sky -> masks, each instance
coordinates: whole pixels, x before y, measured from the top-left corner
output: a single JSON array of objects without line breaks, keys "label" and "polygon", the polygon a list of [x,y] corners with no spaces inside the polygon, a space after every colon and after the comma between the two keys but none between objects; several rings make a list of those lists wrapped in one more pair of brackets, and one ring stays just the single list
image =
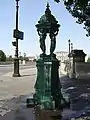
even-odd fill
[{"label": "sky", "polygon": [[[51,13],[55,16],[58,21],[59,24],[61,25],[59,29],[59,32],[56,38],[56,48],[55,50],[56,52],[61,51],[68,51],[68,39],[70,39],[73,44],[75,50],[76,49],[83,49],[86,54],[89,55],[90,55],[90,49],[89,51],[90,45],[90,38],[88,37],[86,37],[86,32],[84,28],[83,30],[83,25],[80,25],[76,23],[76,18],[73,18],[69,12],[68,12],[63,4],[63,2],[58,3],[60,4],[54,2],[54,0],[20,0],[19,3],[19,30],[23,31],[24,33],[24,40],[19,40],[19,53],[20,51],[22,56],[24,52],[28,55],[27,56],[39,55],[42,51],[40,50],[39,37],[37,33],[37,30],[35,26],[38,22],[40,18],[45,12],[47,1],[48,1],[50,5]],[[13,29],[15,29],[16,11],[16,4],[15,0],[1,0],[0,5],[0,49],[4,51],[6,54],[7,55],[14,55],[15,51],[15,47],[13,46],[12,45],[12,41],[16,40],[13,37]],[[46,39],[46,42],[47,54],[49,54],[50,44],[50,40],[48,36]]]}]

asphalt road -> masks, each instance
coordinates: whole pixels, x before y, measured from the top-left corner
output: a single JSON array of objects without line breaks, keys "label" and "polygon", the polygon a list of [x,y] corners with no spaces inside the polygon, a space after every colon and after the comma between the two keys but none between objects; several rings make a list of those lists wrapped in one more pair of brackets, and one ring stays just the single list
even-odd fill
[{"label": "asphalt road", "polygon": [[[5,73],[12,72],[14,69],[14,65],[12,64],[8,64],[10,65],[0,65],[0,75],[7,74]],[[35,67],[35,63],[33,62],[29,63],[28,63],[24,65],[20,65],[20,70],[25,69],[27,69]]]}]

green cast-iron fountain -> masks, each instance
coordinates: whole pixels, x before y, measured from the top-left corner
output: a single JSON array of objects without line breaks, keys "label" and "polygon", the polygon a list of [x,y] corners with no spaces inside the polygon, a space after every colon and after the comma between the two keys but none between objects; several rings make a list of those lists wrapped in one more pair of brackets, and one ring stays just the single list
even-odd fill
[{"label": "green cast-iron fountain", "polygon": [[[35,105],[39,105],[40,109],[45,109],[49,110],[56,109],[60,109],[61,105],[62,94],[61,91],[61,86],[59,78],[59,62],[54,53],[54,52],[56,45],[56,37],[58,33],[60,25],[59,25],[57,20],[56,19],[51,13],[50,8],[49,10],[49,5],[47,2],[47,7],[45,11],[45,14],[41,17],[36,26],[38,34],[40,37],[40,47],[42,51],[42,54],[40,54],[40,58],[36,61],[37,71],[37,77],[36,82],[34,87],[35,89],[35,94],[33,96],[33,100]],[[46,55],[46,51],[45,40],[48,33],[50,38],[51,43],[50,50],[50,55]],[[30,105],[30,99],[27,99],[27,105]]]}]

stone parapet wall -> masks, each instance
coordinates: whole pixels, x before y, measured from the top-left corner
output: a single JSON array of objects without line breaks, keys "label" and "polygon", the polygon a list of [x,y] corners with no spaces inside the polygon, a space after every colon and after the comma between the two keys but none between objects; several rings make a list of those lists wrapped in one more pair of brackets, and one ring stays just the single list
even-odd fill
[{"label": "stone parapet wall", "polygon": [[76,76],[75,74],[76,78],[83,79],[90,79],[90,63],[86,62],[81,62],[83,63],[75,63],[75,72]]},{"label": "stone parapet wall", "polygon": [[83,62],[81,63],[75,63],[75,72],[81,72],[90,73],[90,63],[88,62]]}]

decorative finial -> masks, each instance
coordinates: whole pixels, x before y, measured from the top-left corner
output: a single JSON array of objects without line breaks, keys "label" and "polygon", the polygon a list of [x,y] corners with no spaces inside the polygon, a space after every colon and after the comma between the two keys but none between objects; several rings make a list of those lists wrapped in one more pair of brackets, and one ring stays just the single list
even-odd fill
[{"label": "decorative finial", "polygon": [[47,4],[45,14],[51,14],[51,12],[49,8],[50,7],[48,1]]},{"label": "decorative finial", "polygon": [[47,8],[51,7],[49,6],[49,2],[47,2]]}]

